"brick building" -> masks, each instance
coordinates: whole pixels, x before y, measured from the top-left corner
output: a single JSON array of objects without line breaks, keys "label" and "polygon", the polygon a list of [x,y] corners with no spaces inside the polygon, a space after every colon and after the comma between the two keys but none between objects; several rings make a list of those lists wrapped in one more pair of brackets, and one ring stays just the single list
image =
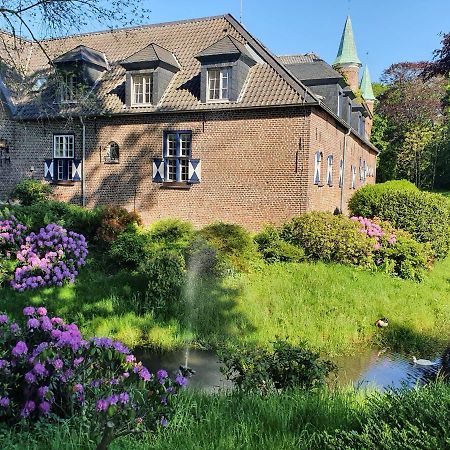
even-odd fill
[{"label": "brick building", "polygon": [[44,179],[51,183],[55,198],[87,205],[117,204],[139,211],[146,222],[165,217],[176,217],[192,221],[198,226],[217,220],[238,223],[255,230],[265,223],[278,223],[308,210],[345,210],[348,199],[359,186],[375,181],[377,149],[369,142],[374,99],[367,67],[360,85],[362,95],[357,96],[360,64],[356,53],[350,19],[346,23],[334,69],[315,54],[275,56],[230,15],[101,32],[96,32],[43,41],[41,45],[4,35],[0,87],[0,197],[5,198],[16,183],[25,178]]}]

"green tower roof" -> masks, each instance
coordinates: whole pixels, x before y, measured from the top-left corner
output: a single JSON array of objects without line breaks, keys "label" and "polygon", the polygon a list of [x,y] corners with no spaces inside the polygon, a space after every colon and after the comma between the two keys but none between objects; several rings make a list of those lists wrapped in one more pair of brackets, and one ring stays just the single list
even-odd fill
[{"label": "green tower roof", "polygon": [[352,24],[349,16],[347,16],[346,22],[344,28],[337,56],[332,66],[347,64],[357,64],[362,65],[358,57],[352,29]]},{"label": "green tower roof", "polygon": [[369,73],[368,66],[366,66],[361,80],[360,87],[361,93],[363,97],[365,100],[374,101],[375,97],[372,86],[371,78]]}]

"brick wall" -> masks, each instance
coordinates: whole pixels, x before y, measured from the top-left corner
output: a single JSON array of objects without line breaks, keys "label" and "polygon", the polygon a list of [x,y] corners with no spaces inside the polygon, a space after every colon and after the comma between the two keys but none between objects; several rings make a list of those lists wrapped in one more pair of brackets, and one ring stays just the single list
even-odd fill
[{"label": "brick wall", "polygon": [[0,93],[0,139],[5,139],[8,145],[10,162],[5,161],[3,157],[7,153],[2,153],[0,161],[0,200],[5,199],[7,195],[13,188],[22,175],[21,169],[16,157],[15,138],[15,127],[14,123],[11,119],[9,110],[5,103],[2,100],[2,96]]},{"label": "brick wall", "polygon": [[[317,210],[332,211],[340,208],[341,196],[341,189],[339,185],[339,174],[340,162],[343,157],[345,129],[336,123],[335,119],[318,108],[314,108],[311,117],[311,139],[308,178],[307,210]],[[352,180],[351,167],[356,166],[355,189],[365,184],[375,183],[376,165],[376,153],[351,133],[347,138],[346,162],[344,169],[343,204],[343,211],[347,212],[347,203],[355,191],[352,187]],[[317,151],[322,151],[321,176],[321,185],[314,185],[315,155]],[[365,183],[360,180],[359,169],[360,159],[374,169],[374,176],[366,177]],[[327,185],[327,159],[329,155],[333,155],[332,186]]]}]

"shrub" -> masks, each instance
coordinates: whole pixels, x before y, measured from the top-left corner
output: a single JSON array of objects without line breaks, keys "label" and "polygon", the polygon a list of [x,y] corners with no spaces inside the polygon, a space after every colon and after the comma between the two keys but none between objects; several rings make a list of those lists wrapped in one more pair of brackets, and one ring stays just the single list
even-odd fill
[{"label": "shrub", "polygon": [[240,225],[218,222],[205,227],[200,231],[200,235],[205,239],[222,254],[231,265],[233,267],[238,270],[248,270],[251,261],[257,257],[256,247],[249,233]]},{"label": "shrub", "polygon": [[394,227],[408,231],[417,242],[430,243],[436,258],[444,258],[450,250],[450,209],[448,201],[442,195],[423,192],[416,189],[401,187],[392,183],[383,184],[366,186],[360,189],[354,194],[349,203],[349,207],[353,215],[358,215],[368,217],[377,217],[384,220],[388,220]]},{"label": "shrub", "polygon": [[12,215],[4,219],[0,219],[0,257],[7,257],[9,258],[12,253],[16,253],[20,248],[25,238],[25,234],[27,230],[27,227],[20,223],[17,218],[13,215]]},{"label": "shrub", "polygon": [[11,285],[16,290],[22,292],[29,289],[53,285],[62,286],[65,281],[74,282],[80,267],[84,265],[87,254],[87,244],[84,236],[71,231],[68,231],[56,224],[49,224],[38,233],[32,233],[25,238],[25,242],[17,253],[16,258],[18,262]]},{"label": "shrub", "polygon": [[278,230],[272,226],[267,226],[258,234],[254,238],[259,251],[267,263],[282,262],[302,262],[305,258],[305,254],[303,249],[288,242],[282,239]]},{"label": "shrub", "polygon": [[118,206],[107,206],[102,209],[100,215],[100,225],[97,231],[96,236],[100,243],[108,245],[116,239],[121,233],[125,231],[127,227],[133,224],[140,225],[142,224],[142,220],[139,214],[135,212],[128,212],[125,208]]},{"label": "shrub", "polygon": [[145,300],[147,304],[143,305],[142,312],[151,311],[158,313],[165,317],[170,317],[180,312],[182,295],[182,291],[184,284],[184,279],[185,261],[182,255],[174,252],[162,250],[150,258],[149,258],[141,265],[140,270],[148,282]]},{"label": "shrub", "polygon": [[219,359],[224,365],[221,369],[222,373],[240,389],[247,391],[258,391],[262,393],[266,393],[274,389],[283,389],[296,388],[309,389],[324,385],[329,374],[337,369],[331,361],[319,360],[319,354],[310,350],[303,344],[296,346],[286,341],[278,339],[273,344],[273,350],[258,348],[249,349],[245,348],[222,350],[219,354]]},{"label": "shrub", "polygon": [[149,255],[149,239],[148,235],[137,229],[123,232],[117,238],[111,245],[109,251],[109,255],[113,260],[116,267],[134,270],[138,268]]},{"label": "shrub", "polygon": [[302,215],[285,224],[281,231],[281,236],[288,242],[304,249],[306,255],[310,258],[327,262],[335,262],[366,267],[371,267],[373,263],[373,252],[376,240],[367,236],[360,231],[360,225],[346,217],[325,212],[310,212]]},{"label": "shrub", "polygon": [[21,204],[27,206],[44,201],[48,200],[52,190],[50,185],[46,183],[39,181],[28,179],[24,180],[17,184],[11,194],[11,198],[14,200],[19,200]]},{"label": "shrub", "polygon": [[0,314],[0,420],[12,425],[25,420],[27,424],[38,420],[42,422],[57,417],[66,418],[76,415],[85,420],[91,436],[100,442],[98,448],[106,449],[110,442],[117,436],[152,430],[161,425],[165,426],[174,412],[173,397],[181,386],[185,385],[187,380],[180,375],[173,382],[165,371],[160,369],[155,376],[139,363],[125,346],[108,338],[94,338],[88,341],[84,340],[76,324],[65,324],[61,318],[49,317],[45,308],[26,307],[23,311],[25,318],[22,324],[13,322],[4,314]]},{"label": "shrub", "polygon": [[196,236],[186,251],[186,261],[187,269],[200,276],[204,275],[209,276],[220,276],[226,273],[229,268],[225,259],[214,246],[213,246],[201,236]]}]

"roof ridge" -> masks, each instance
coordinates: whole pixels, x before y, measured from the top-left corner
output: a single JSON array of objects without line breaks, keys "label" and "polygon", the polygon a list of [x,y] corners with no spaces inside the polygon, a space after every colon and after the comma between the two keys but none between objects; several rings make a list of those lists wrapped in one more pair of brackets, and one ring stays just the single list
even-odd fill
[{"label": "roof ridge", "polygon": [[[154,28],[189,23],[200,22],[212,20],[216,20],[222,18],[226,18],[226,13],[221,15],[211,16],[189,19],[185,19],[176,21],[162,22],[151,24],[139,25],[127,27],[113,28],[107,30],[103,30],[88,32],[72,34],[62,37],[57,37],[45,39],[40,40],[40,42],[49,42],[61,40],[65,40],[70,38],[86,36],[98,35],[111,33],[112,34],[117,32],[137,30],[149,28]],[[36,43],[32,40],[28,42]]]}]

